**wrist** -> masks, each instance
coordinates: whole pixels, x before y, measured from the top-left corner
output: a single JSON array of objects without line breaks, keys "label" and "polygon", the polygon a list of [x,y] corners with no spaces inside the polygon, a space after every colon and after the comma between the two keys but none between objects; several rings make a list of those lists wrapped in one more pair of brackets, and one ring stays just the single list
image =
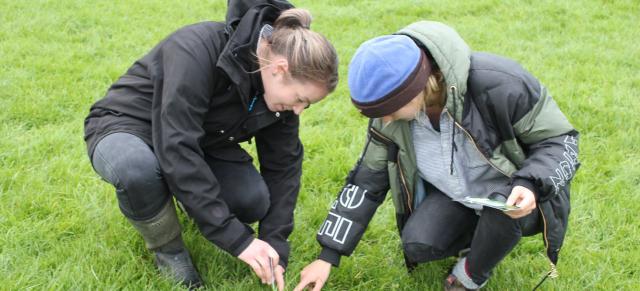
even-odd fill
[{"label": "wrist", "polygon": [[526,188],[531,191],[534,195],[535,199],[538,200],[538,197],[536,188],[533,181],[523,178],[515,178],[512,183],[512,187],[520,186]]},{"label": "wrist", "polygon": [[334,266],[329,262],[326,261],[322,259],[317,259],[317,260],[319,263],[320,264],[327,268],[330,268]]},{"label": "wrist", "polygon": [[318,257],[318,259],[331,265],[335,267],[338,267],[340,262],[341,256],[338,252],[330,248],[324,247]]},{"label": "wrist", "polygon": [[236,246],[231,252],[231,254],[236,257],[238,257],[252,244],[255,239],[251,233],[247,233],[236,240]]}]

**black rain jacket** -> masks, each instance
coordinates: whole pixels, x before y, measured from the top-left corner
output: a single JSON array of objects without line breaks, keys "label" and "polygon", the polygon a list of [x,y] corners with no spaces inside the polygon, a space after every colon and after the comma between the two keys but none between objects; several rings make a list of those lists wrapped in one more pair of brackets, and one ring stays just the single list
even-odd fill
[{"label": "black rain jacket", "polygon": [[85,137],[90,157],[101,138],[113,132],[128,132],[140,137],[153,148],[170,190],[196,222],[202,234],[214,244],[237,257],[253,240],[253,229],[238,220],[219,196],[219,184],[204,159],[205,155],[229,161],[251,161],[252,157],[237,144],[255,138],[261,173],[270,191],[270,210],[260,222],[258,238],[267,242],[280,254],[282,266],[286,267],[290,249],[287,239],[293,229],[293,212],[299,191],[303,148],[298,136],[299,118],[292,112],[269,112],[262,97],[262,83],[254,55],[261,27],[265,24],[274,22],[281,11],[294,7],[286,1],[263,0],[259,1],[229,0],[226,22],[203,22],[181,28],[162,41],[146,55],[137,61],[110,88],[105,97],[94,104],[85,120]]}]

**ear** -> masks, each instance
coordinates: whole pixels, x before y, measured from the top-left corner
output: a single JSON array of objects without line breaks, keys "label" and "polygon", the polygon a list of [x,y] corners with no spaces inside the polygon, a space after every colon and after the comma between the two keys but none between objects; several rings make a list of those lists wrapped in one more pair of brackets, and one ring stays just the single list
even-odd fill
[{"label": "ear", "polygon": [[288,61],[284,58],[276,58],[278,59],[272,61],[272,65],[271,63],[273,69],[272,73],[276,74],[280,74],[286,75],[289,73],[288,66]]}]

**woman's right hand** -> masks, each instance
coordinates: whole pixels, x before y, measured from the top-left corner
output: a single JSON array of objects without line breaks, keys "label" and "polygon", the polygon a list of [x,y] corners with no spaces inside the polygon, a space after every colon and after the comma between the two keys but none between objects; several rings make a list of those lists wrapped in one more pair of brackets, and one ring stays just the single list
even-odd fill
[{"label": "woman's right hand", "polygon": [[[276,281],[279,290],[283,290],[284,284],[282,272],[277,272],[275,271],[279,261],[279,254],[266,242],[256,238],[250,244],[238,257],[240,259],[251,267],[255,273],[261,280],[262,284],[270,284],[274,280]],[[271,262],[272,266],[271,267],[269,258],[271,258]],[[272,274],[272,270],[276,273],[277,274]]]},{"label": "woman's right hand", "polygon": [[306,287],[313,287],[313,291],[319,291],[323,286],[327,280],[330,274],[331,268],[331,264],[325,261],[318,259],[305,267],[301,272],[301,276],[300,283],[295,287],[294,291],[302,291]]}]

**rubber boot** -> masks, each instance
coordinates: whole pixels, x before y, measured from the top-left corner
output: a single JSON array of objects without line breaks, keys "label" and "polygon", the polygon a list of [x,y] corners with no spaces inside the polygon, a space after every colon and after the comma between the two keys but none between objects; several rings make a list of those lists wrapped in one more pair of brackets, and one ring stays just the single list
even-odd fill
[{"label": "rubber boot", "polygon": [[148,249],[154,251],[156,265],[161,272],[176,281],[190,289],[200,288],[203,284],[201,278],[192,262],[191,258],[185,246],[181,236],[181,228],[176,213],[175,207],[171,198],[157,215],[147,220],[140,221],[129,219],[130,222],[134,227],[142,236]]}]

